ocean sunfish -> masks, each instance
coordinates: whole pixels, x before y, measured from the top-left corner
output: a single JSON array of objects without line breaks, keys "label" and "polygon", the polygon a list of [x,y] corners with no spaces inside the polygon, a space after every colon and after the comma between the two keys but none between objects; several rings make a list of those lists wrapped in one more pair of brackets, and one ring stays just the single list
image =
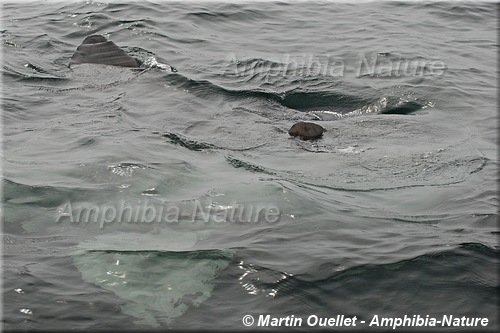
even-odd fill
[{"label": "ocean sunfish", "polygon": [[108,41],[104,36],[98,35],[92,35],[85,38],[81,45],[77,49],[71,58],[70,65],[89,63],[109,65],[135,68],[139,67],[139,62],[133,58],[111,41]]},{"label": "ocean sunfish", "polygon": [[323,134],[326,130],[321,126],[314,123],[306,122],[298,122],[291,127],[288,132],[290,136],[296,137],[297,136],[304,140],[312,140],[319,139]]}]

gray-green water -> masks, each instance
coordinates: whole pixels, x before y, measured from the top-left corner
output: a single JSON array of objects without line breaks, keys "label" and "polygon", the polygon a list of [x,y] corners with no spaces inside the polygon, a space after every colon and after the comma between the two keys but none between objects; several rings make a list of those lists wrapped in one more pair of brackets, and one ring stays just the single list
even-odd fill
[{"label": "gray-green water", "polygon": [[[334,317],[339,314],[367,321],[357,328],[370,330],[373,316],[394,317],[413,316],[487,318],[490,324],[474,329],[498,330],[498,259],[497,50],[497,5],[492,3],[368,3],[302,2],[194,3],[158,2],[111,3],[89,2],[2,3],[3,75],[3,327],[8,330],[59,329],[244,329],[242,318],[247,315]],[[68,66],[71,55],[85,36],[102,33],[144,63],[140,71],[93,65]],[[289,138],[287,129],[298,120],[316,121],[328,130],[322,139],[312,142]],[[411,107],[418,109],[410,114],[379,114]],[[444,331],[465,330],[471,327],[438,327]]]}]

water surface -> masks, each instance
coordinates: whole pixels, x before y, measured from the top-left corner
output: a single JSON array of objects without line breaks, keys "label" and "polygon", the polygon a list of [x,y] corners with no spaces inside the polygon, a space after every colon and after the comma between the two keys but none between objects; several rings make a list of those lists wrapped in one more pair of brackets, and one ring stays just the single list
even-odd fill
[{"label": "water surface", "polygon": [[[369,322],[374,315],[388,317],[448,315],[489,318],[488,331],[498,327],[497,75],[496,5],[491,3],[372,3],[298,2],[198,3],[162,2],[112,3],[90,2],[3,3],[3,251],[3,326],[10,330],[74,328],[84,330],[176,328],[181,329],[244,329],[242,317],[267,313],[275,317],[354,316]],[[71,55],[86,36],[102,33],[143,63],[139,71],[94,65],[68,66]],[[297,121],[316,121],[328,130],[321,140],[307,142],[288,137],[287,130]],[[97,222],[76,222],[78,210],[97,208]]]}]

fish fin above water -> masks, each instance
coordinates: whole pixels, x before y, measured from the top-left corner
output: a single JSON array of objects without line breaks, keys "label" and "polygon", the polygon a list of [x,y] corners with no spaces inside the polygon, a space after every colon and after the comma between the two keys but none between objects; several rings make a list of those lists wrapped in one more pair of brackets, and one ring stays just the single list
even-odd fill
[{"label": "fish fin above water", "polygon": [[128,67],[135,68],[139,67],[138,61],[130,56],[122,49],[112,42],[107,40],[104,36],[96,35],[92,35],[87,37],[77,49],[71,58],[70,65],[73,65],[85,63],[91,63],[109,65],[123,67]]}]

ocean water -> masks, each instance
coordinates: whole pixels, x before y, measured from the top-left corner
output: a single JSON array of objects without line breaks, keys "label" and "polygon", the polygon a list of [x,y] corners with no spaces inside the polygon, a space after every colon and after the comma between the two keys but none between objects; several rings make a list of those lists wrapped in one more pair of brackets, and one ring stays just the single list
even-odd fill
[{"label": "ocean water", "polygon": [[[90,330],[185,329],[196,330],[259,329],[259,318],[302,318],[302,325],[286,329],[307,329],[307,318],[357,317],[356,330],[376,330],[373,318],[442,318],[446,316],[489,319],[487,327],[439,326],[439,331],[498,330],[499,259],[498,226],[497,4],[476,2],[244,2],[46,2],[2,2],[3,240],[3,328],[7,330],[64,329]],[[71,56],[83,39],[91,34],[103,34],[141,62],[139,70],[89,64],[69,66]],[[315,121],[327,130],[319,141],[306,141],[289,137],[287,130],[298,121]],[[414,330],[438,329],[428,325]]]}]

